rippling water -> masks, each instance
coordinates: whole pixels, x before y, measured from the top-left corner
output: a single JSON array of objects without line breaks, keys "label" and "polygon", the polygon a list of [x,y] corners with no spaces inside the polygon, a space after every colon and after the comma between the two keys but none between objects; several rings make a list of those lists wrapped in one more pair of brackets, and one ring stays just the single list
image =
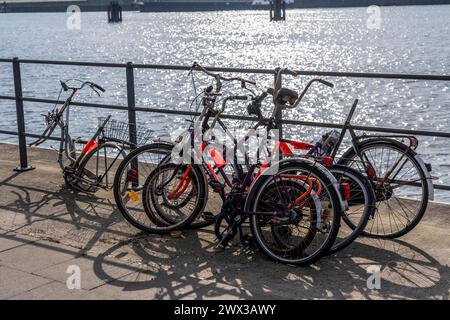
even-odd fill
[{"label": "rippling water", "polygon": [[[265,68],[284,66],[303,70],[450,74],[450,6],[381,7],[381,29],[371,30],[366,27],[368,15],[365,8],[288,10],[288,21],[270,24],[267,11],[251,11],[203,13],[149,13],[125,12],[123,24],[106,24],[106,13],[81,13],[81,30],[67,30],[66,15],[59,13],[19,14],[0,14],[0,58],[16,57],[39,59],[95,61],[190,65],[194,61],[207,65],[234,67]],[[299,109],[285,113],[286,118],[339,123],[343,121],[354,98],[361,100],[353,122],[364,125],[414,129],[425,129],[450,132],[450,92],[448,83],[432,81],[373,80],[327,78],[336,84],[334,89],[314,87]],[[125,84],[125,72],[121,69],[54,66],[22,65],[24,96],[55,98],[59,92],[58,79],[76,78],[89,79],[104,86],[108,92],[101,98],[82,93],[79,100],[126,105]],[[187,110],[193,93],[187,72],[143,70],[136,72],[137,105]],[[449,141],[445,139],[421,137],[419,151],[432,165],[440,183],[450,184]],[[98,117],[108,111],[73,107],[72,128],[73,136],[85,136],[95,128]],[[139,113],[139,123],[153,127],[159,135],[165,136],[176,128],[186,125],[183,117]],[[48,110],[52,106],[25,103],[27,130],[38,133],[43,127],[39,114]],[[15,115],[13,102],[0,101],[1,114],[0,129],[15,129]],[[0,63],[0,95],[12,95],[13,91],[11,65]],[[324,129],[304,127],[287,127],[287,133],[306,140],[314,140]],[[272,76],[246,75],[258,81],[260,89],[269,86],[273,80]],[[308,77],[294,80],[286,79],[284,85],[294,88],[304,86]],[[438,194],[437,200],[450,200],[449,192]],[[242,106],[234,105],[233,113],[244,114]],[[16,141],[16,137],[0,136],[1,141]],[[198,77],[198,85],[208,85],[206,78]],[[123,113],[112,112],[115,118],[123,117]],[[236,86],[228,90],[238,91]]]}]

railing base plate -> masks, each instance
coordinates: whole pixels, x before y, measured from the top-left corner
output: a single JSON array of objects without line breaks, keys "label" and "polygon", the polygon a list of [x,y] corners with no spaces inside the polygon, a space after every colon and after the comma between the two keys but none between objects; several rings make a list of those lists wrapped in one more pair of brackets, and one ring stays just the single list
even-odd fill
[{"label": "railing base plate", "polygon": [[14,171],[19,172],[24,172],[29,171],[34,169],[36,168],[32,166],[24,167],[19,167],[21,166],[17,167],[14,170]]}]

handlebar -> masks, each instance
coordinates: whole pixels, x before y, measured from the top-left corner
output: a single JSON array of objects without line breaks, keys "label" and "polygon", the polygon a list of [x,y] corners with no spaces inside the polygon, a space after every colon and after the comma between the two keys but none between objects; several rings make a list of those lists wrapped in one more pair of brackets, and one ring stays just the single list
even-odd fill
[{"label": "handlebar", "polygon": [[[62,109],[58,109],[56,104],[53,110],[46,115],[44,115],[47,126],[43,133],[36,140],[29,144],[31,146],[37,146],[41,144],[45,141],[51,136],[57,125],[60,125],[60,121],[61,117],[67,108],[70,104],[77,91],[82,89],[86,86],[89,86],[96,94],[100,95],[98,91],[105,92],[105,89],[99,85],[95,83],[88,81],[83,82],[83,81],[75,79],[71,79],[64,81],[60,80],[61,88],[65,91],[71,90],[72,91],[61,108]],[[78,87],[70,86],[66,83],[70,81],[76,81],[82,84]]]},{"label": "handlebar", "polygon": [[317,78],[316,80],[321,83],[331,88],[334,88],[334,84],[325,80],[321,79],[319,79]]},{"label": "handlebar", "polygon": [[96,84],[91,82],[92,87],[94,87],[101,91],[101,92],[105,92],[106,90],[100,86]]},{"label": "handlebar", "polygon": [[238,77],[225,77],[217,73],[214,73],[208,70],[196,62],[195,61],[192,67],[191,66],[191,71],[194,70],[202,71],[204,73],[210,76],[215,78],[216,82],[216,90],[214,91],[219,92],[221,89],[222,85],[221,81],[231,82],[233,81],[237,81],[241,82],[241,86],[245,89],[245,84],[249,84],[257,86],[255,81],[248,80]]},{"label": "handlebar", "polygon": [[[104,88],[97,84],[90,81],[86,81],[84,82],[80,80],[74,79],[73,79],[65,81],[61,81],[60,79],[60,83],[64,91],[72,90],[73,91],[77,91],[82,89],[86,86],[88,86],[95,92],[99,95],[100,95],[98,91],[96,90],[103,92],[107,91]],[[77,81],[81,83],[81,84],[79,87],[69,86],[67,84],[68,81],[70,81],[72,80]]]},{"label": "handlebar", "polygon": [[215,128],[214,127],[219,118],[221,114],[225,111],[227,102],[230,101],[234,101],[239,100],[244,101],[248,101],[252,99],[252,96],[227,96],[229,97],[225,97],[222,103],[222,109],[217,112],[211,125],[211,128]]},{"label": "handlebar", "polygon": [[334,84],[325,80],[319,78],[315,78],[309,81],[305,88],[304,88],[302,92],[294,103],[290,106],[285,105],[281,106],[276,100],[278,93],[281,88],[281,80],[282,74],[286,74],[291,75],[295,77],[299,75],[300,73],[296,71],[285,68],[284,69],[276,68],[275,71],[277,74],[275,84],[275,88],[271,88],[266,91],[273,96],[273,103],[278,107],[286,107],[292,109],[296,107],[300,102],[303,98],[310,87],[314,82],[317,82],[332,88],[334,87]]}]

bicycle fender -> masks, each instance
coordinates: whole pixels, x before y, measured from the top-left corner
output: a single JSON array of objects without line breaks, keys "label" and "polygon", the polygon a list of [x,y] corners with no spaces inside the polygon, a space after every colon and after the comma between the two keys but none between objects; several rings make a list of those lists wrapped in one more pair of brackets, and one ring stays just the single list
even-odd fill
[{"label": "bicycle fender", "polygon": [[418,163],[420,167],[423,171],[426,177],[428,188],[428,196],[429,200],[433,201],[434,199],[434,185],[432,179],[431,174],[422,158],[421,158],[419,154],[416,153],[414,157],[415,159]]},{"label": "bicycle fender", "polygon": [[[311,192],[311,196],[314,202],[315,207],[317,212],[322,212],[322,205],[319,197],[314,190]],[[317,217],[316,226],[319,230],[320,229],[322,225],[322,221],[321,214],[318,214]],[[307,189],[307,184],[303,181],[297,181],[297,183],[301,183],[300,184]]]}]

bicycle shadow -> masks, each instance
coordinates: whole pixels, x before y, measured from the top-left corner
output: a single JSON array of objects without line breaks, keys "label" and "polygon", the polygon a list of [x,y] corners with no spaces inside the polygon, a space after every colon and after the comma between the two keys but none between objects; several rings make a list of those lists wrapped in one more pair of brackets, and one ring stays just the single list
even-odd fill
[{"label": "bicycle shadow", "polygon": [[[183,240],[177,240],[152,236],[141,236],[124,243],[114,245],[96,258],[94,265],[94,272],[99,278],[107,279],[108,285],[119,287],[125,292],[146,290],[155,291],[154,299],[209,299],[220,298],[243,299],[342,299],[350,298],[363,299],[437,299],[448,298],[450,268],[441,264],[431,256],[419,248],[403,241],[375,240],[365,239],[361,242],[356,242],[344,252],[324,258],[314,265],[307,267],[296,267],[275,263],[267,259],[253,247],[228,249],[220,253],[210,251],[214,244],[212,235],[205,237],[205,232],[189,232]],[[134,273],[132,277],[117,278],[108,274],[103,265],[106,257],[134,255]],[[366,271],[369,265],[379,265],[381,269],[381,290],[372,290],[367,287],[367,280],[371,274]]]},{"label": "bicycle shadow", "polygon": [[94,247],[99,241],[117,241],[117,239],[126,239],[137,232],[132,227],[125,224],[111,197],[104,193],[100,195],[76,192],[62,184],[57,188],[49,188],[44,184],[38,187],[17,183],[12,180],[18,175],[14,174],[0,183],[6,195],[0,204],[0,208],[8,212],[14,212],[15,214],[10,223],[6,223],[10,232],[20,232],[24,231],[36,233],[45,235],[56,240],[66,240],[77,245],[82,251],[87,251]]}]

